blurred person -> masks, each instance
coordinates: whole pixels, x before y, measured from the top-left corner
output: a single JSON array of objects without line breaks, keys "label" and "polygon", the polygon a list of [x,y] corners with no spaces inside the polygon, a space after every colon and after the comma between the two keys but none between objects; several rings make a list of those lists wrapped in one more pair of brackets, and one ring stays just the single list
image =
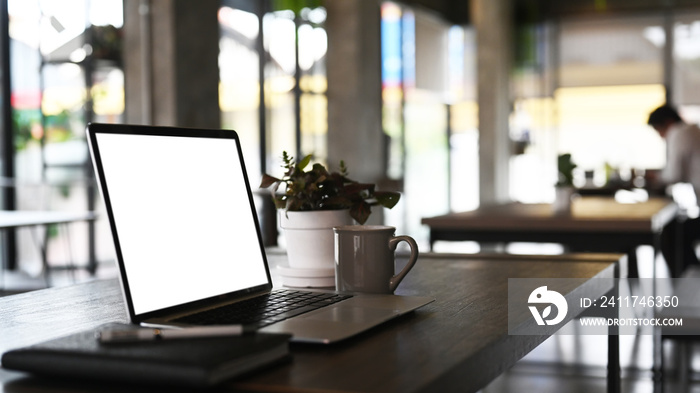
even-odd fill
[{"label": "blurred person", "polygon": [[[664,190],[667,186],[677,183],[688,183],[692,185],[696,198],[696,205],[700,199],[700,128],[696,125],[688,124],[682,119],[674,108],[666,104],[656,109],[649,115],[648,124],[655,129],[666,142],[667,148],[667,164],[660,172],[651,172],[647,178],[651,190]],[[677,219],[666,226],[662,232],[661,239],[661,250],[673,277],[679,277],[688,266],[700,266],[695,250],[695,243],[700,240],[700,218],[693,218],[689,217]],[[682,253],[680,266],[675,264],[678,252]]]}]

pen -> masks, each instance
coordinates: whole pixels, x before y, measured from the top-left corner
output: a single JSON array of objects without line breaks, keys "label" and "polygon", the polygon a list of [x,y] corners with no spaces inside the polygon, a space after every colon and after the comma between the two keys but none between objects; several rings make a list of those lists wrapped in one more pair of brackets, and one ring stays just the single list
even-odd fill
[{"label": "pen", "polygon": [[144,328],[125,330],[106,330],[100,331],[97,335],[98,340],[102,343],[124,343],[146,341],[197,338],[229,336],[235,336],[240,335],[248,331],[241,325],[223,325],[221,326],[213,326],[163,329],[159,328]]}]

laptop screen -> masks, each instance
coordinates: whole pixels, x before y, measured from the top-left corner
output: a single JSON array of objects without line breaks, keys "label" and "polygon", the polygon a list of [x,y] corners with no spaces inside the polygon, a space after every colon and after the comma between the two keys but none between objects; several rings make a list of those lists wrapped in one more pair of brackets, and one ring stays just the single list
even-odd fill
[{"label": "laptop screen", "polygon": [[266,265],[247,188],[236,138],[220,138],[109,133],[98,133],[94,136],[103,173],[103,192],[107,193],[122,257],[123,269],[135,315],[146,313],[269,283]]}]

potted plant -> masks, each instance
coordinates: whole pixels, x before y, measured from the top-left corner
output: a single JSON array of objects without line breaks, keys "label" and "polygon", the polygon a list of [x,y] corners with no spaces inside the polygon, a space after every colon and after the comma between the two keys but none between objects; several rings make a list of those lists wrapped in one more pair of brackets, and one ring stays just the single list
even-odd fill
[{"label": "potted plant", "polygon": [[560,214],[568,214],[571,210],[571,201],[575,190],[573,178],[573,171],[577,166],[573,161],[570,153],[559,154],[557,162],[558,174],[558,180],[555,186],[555,200],[553,206],[554,212]]},{"label": "potted plant", "polygon": [[[353,220],[360,224],[364,224],[370,215],[372,206],[394,207],[400,198],[400,193],[387,191],[377,191],[374,184],[360,183],[349,178],[346,164],[341,160],[338,171],[329,172],[321,163],[315,163],[307,170],[313,155],[308,155],[298,162],[285,151],[282,155],[284,173],[281,179],[267,174],[263,175],[260,188],[271,188],[273,201],[279,210],[280,225],[284,231],[290,267],[306,269],[334,269],[334,240],[332,227],[352,224]],[[285,186],[283,192],[279,192],[281,185]]]}]

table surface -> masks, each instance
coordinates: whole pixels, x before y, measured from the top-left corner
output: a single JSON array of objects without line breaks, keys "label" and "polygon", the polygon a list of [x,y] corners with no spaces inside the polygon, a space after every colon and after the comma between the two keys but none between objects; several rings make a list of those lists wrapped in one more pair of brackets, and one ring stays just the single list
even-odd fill
[{"label": "table surface", "polygon": [[0,211],[0,229],[14,228],[67,223],[82,221],[88,221],[95,220],[97,216],[96,212],[84,211],[29,211],[25,210],[11,211]]},{"label": "table surface", "polygon": [[[431,296],[435,301],[411,313],[341,343],[330,346],[291,344],[292,361],[229,383],[220,389],[230,391],[272,391],[395,392],[478,391],[542,342],[561,324],[541,336],[508,334],[508,278],[582,278],[575,287],[557,288],[565,297],[573,298],[573,294],[597,297],[609,291],[588,278],[613,278],[620,254],[578,254],[555,256],[472,255],[433,255],[422,256],[397,290],[397,294]],[[0,352],[96,327],[107,322],[127,320],[117,279],[97,281],[0,298]],[[30,391],[85,392],[98,388],[104,391],[138,391],[133,388],[97,386],[75,381],[60,382],[28,377],[23,374],[0,369],[0,392]],[[567,319],[573,318],[579,310],[568,310]]]},{"label": "table surface", "polygon": [[453,213],[423,219],[422,223],[427,225],[432,229],[488,230],[492,231],[535,230],[593,232],[599,231],[614,232],[658,232],[677,215],[678,207],[672,200],[665,198],[651,198],[644,202],[632,203],[620,203],[611,197],[580,197],[573,200],[571,214],[555,214],[550,204],[526,204],[514,202],[496,205],[486,205],[472,211]]}]

